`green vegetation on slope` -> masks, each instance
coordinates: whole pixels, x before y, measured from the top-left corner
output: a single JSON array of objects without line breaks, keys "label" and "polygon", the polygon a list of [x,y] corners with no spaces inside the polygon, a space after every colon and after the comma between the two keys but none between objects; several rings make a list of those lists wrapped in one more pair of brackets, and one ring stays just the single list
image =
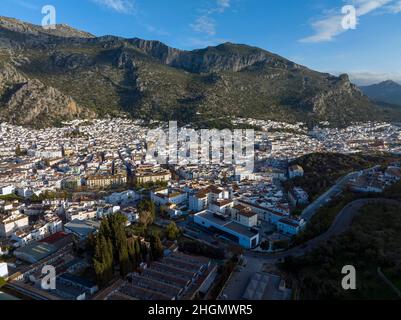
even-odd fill
[{"label": "green vegetation on slope", "polygon": [[297,164],[303,167],[305,173],[304,177],[299,177],[287,182],[284,187],[288,188],[295,186],[301,187],[307,191],[312,201],[320,195],[329,188],[334,185],[339,178],[352,172],[370,168],[376,165],[386,165],[397,159],[393,156],[382,154],[373,155],[361,154],[349,155],[329,153],[317,153],[306,155],[294,161],[292,164]]},{"label": "green vegetation on slope", "polygon": [[316,213],[307,224],[304,230],[295,236],[292,240],[292,246],[296,246],[304,243],[326,232],[330,227],[341,210],[348,204],[357,199],[362,197],[362,195],[349,192],[346,193],[341,195],[335,199],[331,201],[326,205],[318,210]]},{"label": "green vegetation on slope", "polygon": [[[10,20],[7,27],[0,27],[0,39],[13,46],[12,56],[0,46],[0,60],[17,69],[13,77],[0,77],[6,81],[12,80],[10,85],[6,86],[0,81],[0,116],[8,121],[23,122],[12,110],[15,105],[22,105],[32,119],[30,125],[37,124],[49,125],[75,117],[84,117],[129,115],[138,118],[160,120],[178,120],[181,124],[196,123],[220,126],[233,117],[247,117],[291,122],[300,121],[312,124],[327,119],[334,125],[343,126],[353,121],[391,120],[398,110],[391,110],[386,113],[372,103],[351,83],[346,75],[338,77],[313,71],[279,56],[258,48],[228,43],[200,50],[182,51],[168,47],[160,42],[137,39],[124,39],[110,36],[97,38],[76,38],[80,32],[64,28],[62,37],[30,32],[32,25],[20,29],[22,22]],[[59,90],[49,99],[49,87]],[[34,96],[35,100],[23,99],[27,96]],[[27,79],[30,85],[23,85]],[[24,90],[20,90],[19,85],[24,86]]]},{"label": "green vegetation on slope", "polygon": [[[382,204],[370,204],[361,209],[361,214],[355,218],[350,230],[302,257],[298,258],[287,258],[280,267],[291,276],[300,288],[302,299],[396,299],[397,295],[393,291],[378,275],[377,268],[381,267],[388,273],[399,278],[401,274],[401,206]],[[353,265],[357,272],[357,290],[346,291],[342,289],[341,282],[344,275],[340,274],[344,265]]]}]

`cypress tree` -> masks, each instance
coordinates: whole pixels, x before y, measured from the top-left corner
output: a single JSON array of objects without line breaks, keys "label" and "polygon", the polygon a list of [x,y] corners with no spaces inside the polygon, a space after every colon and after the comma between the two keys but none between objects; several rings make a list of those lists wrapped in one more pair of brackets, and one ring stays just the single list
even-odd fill
[{"label": "cypress tree", "polygon": [[120,272],[121,276],[126,276],[131,270],[132,272],[132,265],[128,254],[127,245],[119,247],[119,253],[118,251],[119,256]]},{"label": "cypress tree", "polygon": [[141,249],[140,244],[138,239],[135,239],[134,245],[135,247],[136,260],[138,265],[139,265],[141,261],[142,263]]},{"label": "cypress tree", "polygon": [[138,266],[136,257],[137,258],[135,250],[135,240],[130,239],[132,240],[130,241],[128,241],[128,252],[129,258],[131,262],[132,266],[132,268],[136,268]]},{"label": "cypress tree", "polygon": [[113,253],[113,249],[112,244],[110,239],[106,239],[108,240],[105,240],[106,252],[105,261],[106,259],[106,272],[107,276],[106,277],[108,280],[109,281],[113,278],[114,272],[114,266]]},{"label": "cypress tree", "polygon": [[94,268],[96,275],[98,284],[102,286],[104,285],[104,274],[105,264],[102,260],[103,257],[102,252],[100,236],[97,236],[95,240],[95,251],[93,259]]},{"label": "cypress tree", "polygon": [[140,252],[142,260],[141,258],[142,261],[147,261],[148,257],[148,249],[146,244],[144,243],[139,247],[141,248]]},{"label": "cypress tree", "polygon": [[151,250],[153,259],[157,261],[158,260],[160,260],[163,256],[163,246],[160,239],[157,235],[152,235],[150,241]]},{"label": "cypress tree", "polygon": [[105,286],[113,277],[113,266],[112,249],[110,241],[106,240],[107,239],[101,234],[96,237],[96,241],[95,254],[93,259],[94,267],[98,282],[101,286]]}]

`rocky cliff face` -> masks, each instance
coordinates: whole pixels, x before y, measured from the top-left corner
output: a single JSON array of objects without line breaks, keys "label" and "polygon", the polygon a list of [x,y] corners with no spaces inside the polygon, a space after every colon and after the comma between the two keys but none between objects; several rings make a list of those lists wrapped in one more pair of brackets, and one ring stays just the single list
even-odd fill
[{"label": "rocky cliff face", "polygon": [[9,84],[26,82],[27,78],[17,71],[15,68],[8,64],[5,64],[1,66],[0,71],[0,89],[3,93],[5,89],[6,89]]},{"label": "rocky cliff face", "polygon": [[170,47],[158,41],[149,41],[141,39],[136,38],[129,41],[129,43],[136,47],[145,53],[159,60],[161,63],[169,65],[182,54],[185,52],[171,47]]},{"label": "rocky cliff face", "polygon": [[[313,111],[317,114],[324,116],[326,113],[332,111],[327,109],[327,106],[333,105],[333,101],[338,104],[342,103],[344,104],[348,104],[348,108],[352,109],[354,108],[353,103],[357,103],[361,105],[365,105],[367,107],[371,107],[371,104],[368,98],[362,94],[362,92],[354,85],[349,81],[348,75],[342,75],[337,79],[335,79],[330,89],[321,92],[317,92],[316,94],[310,101],[313,107]],[[331,110],[335,112],[337,110]],[[354,109],[357,111],[357,108]]]},{"label": "rocky cliff face", "polygon": [[94,38],[94,36],[89,33],[71,28],[70,26],[63,24],[56,25],[56,29],[45,29],[40,26],[35,25],[17,20],[12,18],[0,17],[0,26],[3,30],[7,30],[20,33],[20,34],[40,36],[38,35],[47,35],[60,37],[71,38]]},{"label": "rocky cliff face", "polygon": [[86,110],[82,110],[71,97],[66,96],[56,89],[45,85],[37,79],[29,79],[17,71],[11,65],[4,65],[0,73],[0,89],[2,93],[0,103],[0,119],[11,123],[36,127],[40,127],[57,123],[60,120],[69,120],[77,118],[81,116],[88,117],[94,116],[93,112]]},{"label": "rocky cliff face", "polygon": [[257,63],[270,61],[273,56],[262,50],[254,48],[227,43],[221,45],[191,52],[184,52],[171,62],[171,66],[195,73],[205,73],[229,71],[234,72],[240,71]]},{"label": "rocky cliff face", "polygon": [[0,18],[0,80],[0,118],[15,123],[33,125],[50,125],[65,119],[123,114],[146,119],[177,120],[183,123],[197,123],[214,122],[233,117],[248,117],[286,121],[329,121],[335,125],[346,125],[353,121],[378,120],[387,120],[400,115],[380,110],[351,83],[346,75],[338,77],[314,71],[259,48],[228,43],[199,50],[185,51],[171,48],[160,42],[106,36],[97,38],[64,25],[58,26],[56,30],[44,30],[40,27],[7,18]]}]

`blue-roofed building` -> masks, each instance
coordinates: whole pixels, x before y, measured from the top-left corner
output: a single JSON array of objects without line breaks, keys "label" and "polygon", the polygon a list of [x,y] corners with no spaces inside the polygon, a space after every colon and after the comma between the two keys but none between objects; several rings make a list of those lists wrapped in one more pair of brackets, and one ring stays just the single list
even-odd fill
[{"label": "blue-roofed building", "polygon": [[199,225],[203,227],[214,231],[223,234],[227,238],[237,243],[241,246],[246,249],[250,249],[254,248],[258,246],[260,241],[260,237],[259,233],[256,229],[247,227],[219,214],[206,210],[194,215],[194,222]]},{"label": "blue-roofed building", "polygon": [[56,288],[50,291],[52,294],[61,298],[64,300],[85,300],[89,298],[99,290],[98,286],[94,283],[88,280],[70,273],[65,273],[57,277],[56,282]]},{"label": "blue-roofed building", "polygon": [[86,239],[89,235],[95,233],[99,230],[100,226],[100,222],[96,221],[86,220],[73,220],[65,225],[64,228],[66,232],[75,234],[78,238],[82,240]]},{"label": "blue-roofed building", "polygon": [[69,273],[65,273],[61,275],[58,278],[62,283],[72,285],[76,287],[81,288],[86,292],[91,295],[92,295],[98,291],[99,289],[97,285],[91,281],[73,274]]},{"label": "blue-roofed building", "polygon": [[19,259],[32,264],[39,262],[41,260],[46,258],[57,251],[57,247],[51,244],[46,243],[42,242],[35,242],[29,243],[29,244],[14,251],[14,255]]}]

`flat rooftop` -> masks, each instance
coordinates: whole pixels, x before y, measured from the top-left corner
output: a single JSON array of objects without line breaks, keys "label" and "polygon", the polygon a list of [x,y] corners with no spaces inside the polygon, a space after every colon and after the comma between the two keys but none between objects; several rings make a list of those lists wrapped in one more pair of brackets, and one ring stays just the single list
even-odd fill
[{"label": "flat rooftop", "polygon": [[88,236],[92,233],[99,229],[100,225],[100,222],[96,221],[84,220],[78,220],[76,219],[72,221],[65,224],[65,228],[66,228],[77,234],[81,236]]},{"label": "flat rooftop", "polygon": [[246,300],[291,300],[292,289],[283,288],[281,287],[282,281],[281,277],[279,276],[267,273],[255,273],[252,277],[244,293],[242,298]]},{"label": "flat rooftop", "polygon": [[[169,300],[181,297],[184,293],[188,291],[188,287],[194,278],[202,279],[202,274],[205,278],[210,269],[205,268],[209,265],[210,260],[203,257],[191,256],[177,252],[165,257],[159,261],[155,261],[147,268],[138,274],[132,274],[128,276],[128,279],[120,289],[118,289],[118,293],[123,295],[127,299],[154,300]],[[113,298],[117,300],[118,296]],[[195,283],[193,285],[201,285]]]},{"label": "flat rooftop", "polygon": [[[56,247],[50,244],[37,242],[32,242],[24,246],[19,248],[15,250],[15,253],[20,255],[28,256],[32,258],[36,261],[39,261],[49,256],[57,251]],[[26,259],[22,256],[21,259],[25,260]]]},{"label": "flat rooftop", "polygon": [[217,216],[212,212],[207,210],[207,211],[202,212],[197,214],[197,216],[201,217],[204,219],[208,220],[214,224],[219,226],[224,227],[232,231],[250,238],[254,237],[258,233],[255,231],[253,231],[249,228],[229,219],[224,219],[222,216],[221,218]]}]

